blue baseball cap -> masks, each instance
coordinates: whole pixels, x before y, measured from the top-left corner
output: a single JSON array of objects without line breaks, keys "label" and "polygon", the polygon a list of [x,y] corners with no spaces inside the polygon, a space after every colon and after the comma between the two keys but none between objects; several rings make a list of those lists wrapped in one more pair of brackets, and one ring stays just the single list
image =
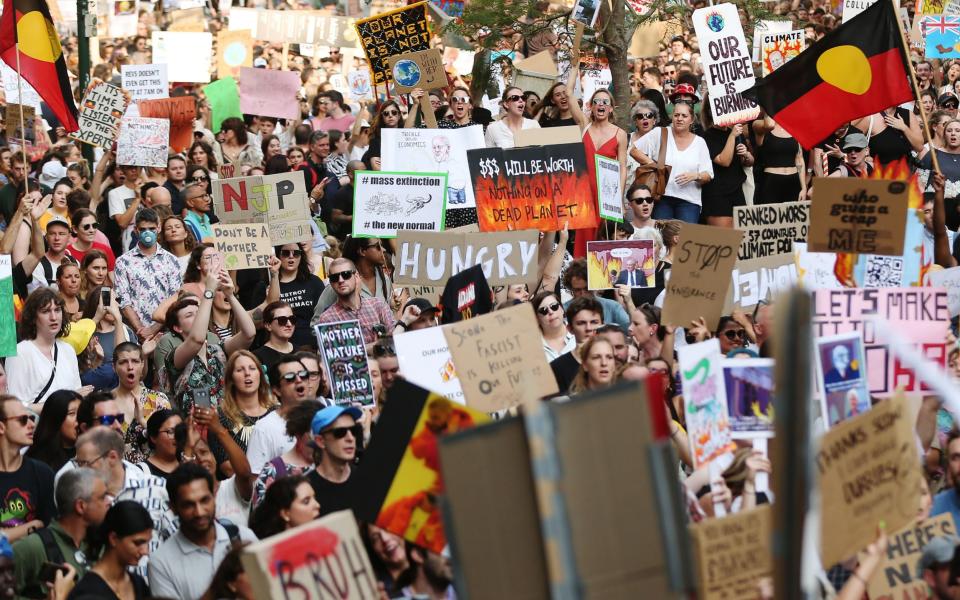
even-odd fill
[{"label": "blue baseball cap", "polygon": [[362,416],[362,410],[353,406],[330,406],[317,411],[312,420],[311,427],[313,435],[317,435],[334,422],[343,414],[348,414],[356,420],[360,420]]}]

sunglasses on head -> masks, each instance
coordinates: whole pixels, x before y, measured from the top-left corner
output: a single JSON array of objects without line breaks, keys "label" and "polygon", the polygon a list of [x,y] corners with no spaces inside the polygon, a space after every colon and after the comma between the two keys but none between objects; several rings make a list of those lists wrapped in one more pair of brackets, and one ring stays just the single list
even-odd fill
[{"label": "sunglasses on head", "polygon": [[561,306],[559,302],[555,302],[548,305],[541,306],[537,310],[538,313],[545,316],[552,312],[559,310]]},{"label": "sunglasses on head", "polygon": [[325,430],[320,433],[325,434],[332,434],[335,439],[343,439],[349,433],[351,433],[355,439],[360,439],[363,433],[362,425],[356,423],[354,426],[348,427],[338,427]]},{"label": "sunglasses on head", "polygon": [[336,273],[329,273],[329,279],[331,283],[335,283],[341,281],[345,281],[351,279],[354,275],[356,271],[352,270],[346,270]]},{"label": "sunglasses on head", "polygon": [[651,197],[639,197],[637,198],[632,198],[631,201],[636,204],[653,204],[655,200]]},{"label": "sunglasses on head", "polygon": [[655,115],[652,113],[639,113],[635,115],[635,118],[644,120],[648,120],[653,119]]},{"label": "sunglasses on head", "polygon": [[37,419],[36,415],[30,413],[26,413],[21,415],[7,417],[3,420],[8,421],[14,421],[18,422],[22,426],[26,426],[28,422],[32,422],[36,423]]},{"label": "sunglasses on head", "polygon": [[280,326],[295,325],[296,321],[296,317],[291,315],[292,316],[288,316],[285,315],[281,316],[273,317],[272,321],[278,323]]},{"label": "sunglasses on head", "polygon": [[523,100],[522,96],[518,95],[511,95],[511,96],[506,97],[505,102],[514,102],[523,101]]},{"label": "sunglasses on head", "polygon": [[104,415],[97,417],[97,421],[100,425],[109,426],[115,422],[122,425],[125,421],[125,415],[122,413],[115,414],[110,414]]},{"label": "sunglasses on head", "polygon": [[284,373],[284,374],[280,376],[280,379],[285,382],[293,382],[298,378],[302,380],[308,379],[309,375],[309,371],[305,369],[298,371]]},{"label": "sunglasses on head", "polygon": [[291,257],[302,257],[303,251],[299,249],[291,250],[287,249],[283,249],[281,252],[281,256],[286,258]]},{"label": "sunglasses on head", "polygon": [[731,341],[739,339],[743,340],[746,334],[745,329],[738,329],[736,330],[727,330],[723,332],[724,337]]}]

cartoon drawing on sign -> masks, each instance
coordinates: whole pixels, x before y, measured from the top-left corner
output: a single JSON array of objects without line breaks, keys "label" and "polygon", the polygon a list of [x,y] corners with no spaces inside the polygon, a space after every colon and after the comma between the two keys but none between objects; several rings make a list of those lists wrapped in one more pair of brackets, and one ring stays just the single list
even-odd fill
[{"label": "cartoon drawing on sign", "polygon": [[443,231],[445,222],[446,175],[442,173],[374,171],[357,171],[354,194],[353,236],[358,237],[396,237],[397,230]]},{"label": "cartoon drawing on sign", "polygon": [[382,146],[383,150],[382,165],[384,170],[431,172],[444,172],[448,174],[447,200],[448,208],[472,208],[476,206],[474,192],[470,183],[467,150],[485,147],[482,126],[475,125],[455,130],[435,129],[384,129]]},{"label": "cartoon drawing on sign", "polygon": [[402,208],[398,198],[394,195],[383,193],[373,195],[368,205],[368,210],[375,215],[387,215],[399,212]]},{"label": "cartoon drawing on sign", "polygon": [[421,209],[431,201],[432,197],[428,194],[425,198],[421,196],[408,197],[406,201],[409,207],[405,214],[409,215]]},{"label": "cartoon drawing on sign", "polygon": [[419,67],[415,61],[407,59],[396,61],[393,67],[393,77],[396,82],[406,87],[415,87],[421,81],[421,72]]},{"label": "cartoon drawing on sign", "polygon": [[829,428],[844,420],[863,413],[870,409],[870,398],[865,370],[863,338],[859,331],[822,338],[816,340],[816,356],[819,369],[823,416]]}]

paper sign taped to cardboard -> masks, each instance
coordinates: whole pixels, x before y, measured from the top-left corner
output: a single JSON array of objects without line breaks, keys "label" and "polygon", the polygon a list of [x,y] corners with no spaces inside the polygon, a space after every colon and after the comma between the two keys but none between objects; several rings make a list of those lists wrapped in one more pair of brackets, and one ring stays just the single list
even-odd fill
[{"label": "paper sign taped to cardboard", "polygon": [[194,120],[196,116],[196,99],[190,95],[180,97],[144,100],[137,103],[140,117],[162,118],[170,120],[170,128],[169,145],[176,152],[184,152],[193,144],[193,134]]},{"label": "paper sign taped to cardboard", "polygon": [[506,285],[535,282],[537,278],[537,263],[538,235],[536,231],[496,232],[484,233],[424,232],[398,230],[397,235],[398,253],[395,258],[394,283],[398,285],[425,285],[442,287],[450,277],[476,264],[480,264],[490,285]]},{"label": "paper sign taped to cardboard", "polygon": [[772,518],[770,505],[766,504],[722,518],[708,519],[689,526],[693,549],[696,557],[699,587],[698,599],[703,600],[720,600],[758,597],[758,579],[772,576],[773,569],[771,536],[772,532]]},{"label": "paper sign taped to cardboard", "polygon": [[130,93],[132,100],[136,101],[168,97],[167,64],[131,64],[121,66],[122,87]]},{"label": "paper sign taped to cardboard", "polygon": [[166,168],[169,151],[170,122],[165,119],[138,117],[123,117],[121,122],[117,145],[117,165],[132,165],[144,167]]},{"label": "paper sign taped to cardboard", "polygon": [[856,178],[826,177],[814,179],[814,190],[811,208],[811,225],[808,238],[808,250],[812,252],[825,252],[903,256],[909,193],[909,185],[904,181],[880,179],[874,180]]}]

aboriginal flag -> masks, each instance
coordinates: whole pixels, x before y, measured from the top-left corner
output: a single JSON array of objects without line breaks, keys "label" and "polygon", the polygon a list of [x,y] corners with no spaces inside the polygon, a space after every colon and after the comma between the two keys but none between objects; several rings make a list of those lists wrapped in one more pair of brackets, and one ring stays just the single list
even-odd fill
[{"label": "aboriginal flag", "polygon": [[19,73],[36,91],[52,110],[68,132],[78,130],[77,109],[72,96],[67,70],[58,36],[48,9],[44,0],[3,0],[3,13],[0,19],[0,58],[17,71],[17,45],[19,41]]},{"label": "aboriginal flag", "polygon": [[825,139],[844,123],[910,100],[913,96],[901,35],[891,0],[879,0],[870,7],[829,34],[745,92],[745,96],[752,97],[805,148],[809,149]]}]

